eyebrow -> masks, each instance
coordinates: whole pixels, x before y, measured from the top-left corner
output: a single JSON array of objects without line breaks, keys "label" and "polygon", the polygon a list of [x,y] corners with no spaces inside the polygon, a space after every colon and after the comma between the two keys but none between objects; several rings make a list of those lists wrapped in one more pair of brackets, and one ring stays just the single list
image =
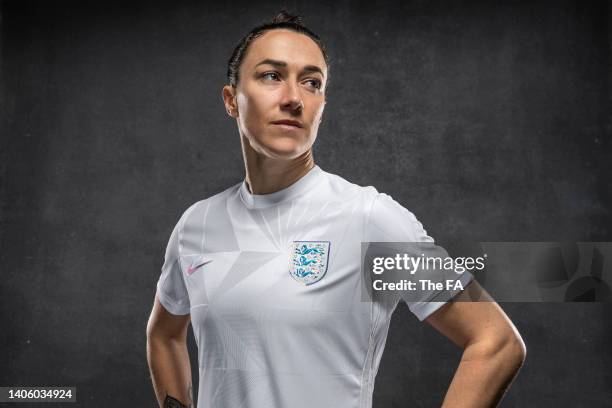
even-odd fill
[{"label": "eyebrow", "polygon": [[[281,68],[286,68],[287,66],[287,62],[271,59],[265,59],[254,66],[256,67],[260,65],[268,64],[274,66]],[[303,67],[302,72],[317,72],[321,74],[323,76],[325,76],[322,70],[322,69],[317,66],[313,65],[307,65]]]}]

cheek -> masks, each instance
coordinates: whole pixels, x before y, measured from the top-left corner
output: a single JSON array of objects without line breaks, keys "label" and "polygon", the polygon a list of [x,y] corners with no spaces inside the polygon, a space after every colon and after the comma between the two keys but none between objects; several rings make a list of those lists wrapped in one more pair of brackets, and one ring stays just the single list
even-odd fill
[{"label": "cheek", "polygon": [[256,108],[252,102],[250,98],[243,94],[239,94],[237,98],[238,117],[238,121],[242,130],[247,136],[251,136],[255,130],[253,126],[253,118],[257,116]]},{"label": "cheek", "polygon": [[237,106],[239,114],[242,118],[244,118],[250,115],[254,107],[251,98],[244,94],[239,94],[237,97]]},{"label": "cheek", "polygon": [[268,111],[266,107],[269,102],[264,98],[260,97],[256,98],[245,94],[240,94],[237,99],[239,113],[241,122],[244,126],[252,129],[261,126],[261,123],[265,122],[266,120],[265,116],[267,111]]}]

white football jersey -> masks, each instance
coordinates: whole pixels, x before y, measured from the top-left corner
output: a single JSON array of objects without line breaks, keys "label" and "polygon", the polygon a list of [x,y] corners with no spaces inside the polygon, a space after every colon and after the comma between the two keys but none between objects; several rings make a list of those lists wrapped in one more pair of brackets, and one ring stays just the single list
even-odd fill
[{"label": "white football jersey", "polygon": [[[184,212],[171,234],[157,288],[157,294],[163,306],[172,314],[191,314],[191,321],[198,349],[199,377],[198,408],[276,407],[281,408],[371,408],[374,382],[385,343],[391,316],[398,302],[362,301],[360,265],[362,241],[433,242],[414,215],[387,195],[378,193],[373,187],[360,187],[315,166],[301,179],[281,191],[264,195],[252,195],[244,181],[208,199],[195,203]],[[422,321],[451,298],[441,291],[436,296],[437,302],[409,302],[408,307]],[[460,278],[465,287],[472,277],[468,272]]]}]

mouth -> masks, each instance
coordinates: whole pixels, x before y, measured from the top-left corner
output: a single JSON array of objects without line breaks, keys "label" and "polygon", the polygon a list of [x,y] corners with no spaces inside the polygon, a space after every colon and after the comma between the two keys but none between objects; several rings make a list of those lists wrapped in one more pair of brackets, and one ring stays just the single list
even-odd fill
[{"label": "mouth", "polygon": [[300,122],[293,120],[278,120],[280,121],[275,121],[271,123],[277,125],[278,125],[289,128],[301,128],[302,126]]}]

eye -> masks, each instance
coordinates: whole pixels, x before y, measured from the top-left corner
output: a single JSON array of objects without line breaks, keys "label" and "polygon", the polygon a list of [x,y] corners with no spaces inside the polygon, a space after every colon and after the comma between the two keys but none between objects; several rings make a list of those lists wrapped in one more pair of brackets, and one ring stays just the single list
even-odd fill
[{"label": "eye", "polygon": [[322,85],[320,80],[316,79],[309,79],[304,82],[311,84],[310,85],[311,87],[315,89],[320,89]]},{"label": "eye", "polygon": [[265,79],[278,80],[279,78],[279,74],[276,72],[266,72],[262,74],[261,74],[260,78]]}]

